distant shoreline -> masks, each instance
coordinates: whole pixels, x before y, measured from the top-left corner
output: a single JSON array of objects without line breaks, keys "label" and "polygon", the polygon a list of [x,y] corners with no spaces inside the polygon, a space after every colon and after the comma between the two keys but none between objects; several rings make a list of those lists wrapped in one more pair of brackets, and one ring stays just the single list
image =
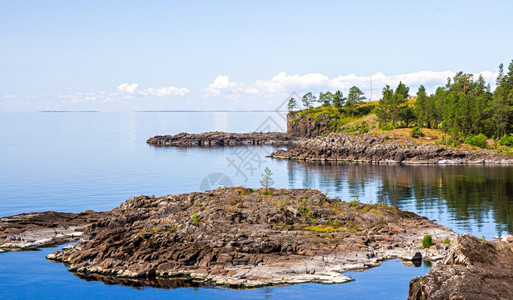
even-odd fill
[{"label": "distant shoreline", "polygon": [[87,110],[79,111],[72,111],[50,110],[45,110],[43,111],[39,111],[37,112],[46,113],[79,113],[83,112],[90,113],[95,113],[100,111]]},{"label": "distant shoreline", "polygon": [[[149,113],[157,112],[161,113],[172,112],[228,112],[232,113],[245,112],[276,112],[280,113],[287,112],[287,111],[265,110],[139,110],[137,111],[126,111],[126,112]],[[43,113],[76,113],[85,112],[90,113],[105,112],[107,111],[87,110],[70,111],[66,110],[41,110],[43,111],[38,111],[36,112]]]}]

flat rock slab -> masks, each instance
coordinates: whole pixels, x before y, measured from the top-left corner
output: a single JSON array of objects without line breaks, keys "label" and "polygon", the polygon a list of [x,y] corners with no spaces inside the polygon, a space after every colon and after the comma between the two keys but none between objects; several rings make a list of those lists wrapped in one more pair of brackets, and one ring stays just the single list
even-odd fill
[{"label": "flat rock slab", "polygon": [[107,212],[101,212],[87,211],[79,214],[71,213],[67,213],[48,211],[50,212],[28,213],[8,217],[0,218],[0,252],[12,250],[20,250],[65,243],[78,240],[82,234],[86,225],[97,222],[106,216]]},{"label": "flat rock slab", "polygon": [[[371,205],[328,198],[318,190],[304,189],[271,189],[267,192],[241,187],[232,187],[197,193],[152,197],[143,196],[131,198],[114,210],[104,219],[85,227],[82,239],[75,246],[49,254],[48,259],[70,263],[70,271],[80,274],[97,274],[96,278],[130,278],[146,280],[153,278],[181,278],[236,287],[250,287],[307,282],[338,283],[350,280],[343,272],[377,266],[384,260],[399,257],[411,261],[419,251],[426,260],[440,259],[450,249],[441,242],[447,238],[452,239],[457,235],[449,229],[418,215],[381,204]],[[436,247],[432,249],[421,249],[422,240],[425,234],[431,234]]]}]

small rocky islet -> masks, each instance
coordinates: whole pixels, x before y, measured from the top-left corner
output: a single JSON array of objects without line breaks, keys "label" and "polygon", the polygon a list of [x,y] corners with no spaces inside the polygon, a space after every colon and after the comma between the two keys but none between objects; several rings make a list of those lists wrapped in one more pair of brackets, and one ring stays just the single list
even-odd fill
[{"label": "small rocky islet", "polygon": [[[151,279],[180,278],[233,287],[251,287],[309,282],[339,283],[351,280],[342,273],[351,270],[361,270],[377,266],[386,259],[400,258],[406,261],[441,260],[451,247],[442,241],[455,238],[456,234],[449,229],[418,215],[381,204],[363,204],[357,201],[345,202],[327,197],[317,190],[305,189],[282,189],[256,190],[243,187],[221,188],[211,191],[159,197],[142,196],[131,198],[112,211],[100,213],[103,218],[91,222],[84,219],[83,230],[78,243],[48,255],[49,259],[69,264],[69,270],[87,278],[130,279]],[[1,220],[5,230],[0,231],[0,245],[10,238],[8,227],[19,226],[14,222]],[[433,238],[434,246],[422,250],[422,238],[429,233]],[[23,240],[19,231],[16,240]]]}]

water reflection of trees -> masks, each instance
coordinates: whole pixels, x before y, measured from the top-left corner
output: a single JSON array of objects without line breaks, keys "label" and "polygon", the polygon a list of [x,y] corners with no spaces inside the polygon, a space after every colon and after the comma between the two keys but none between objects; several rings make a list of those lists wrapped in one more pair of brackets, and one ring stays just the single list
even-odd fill
[{"label": "water reflection of trees", "polygon": [[406,209],[412,209],[412,204],[417,213],[432,212],[447,213],[449,219],[456,220],[461,227],[482,226],[490,216],[495,222],[497,232],[513,231],[513,167],[503,166],[420,166],[359,164],[351,163],[291,162],[287,165],[289,169],[289,183],[295,182],[295,178],[300,178],[302,185],[306,187],[317,187],[322,191],[332,191],[339,192],[346,186],[350,195],[361,195],[369,191],[368,185],[372,184],[377,187],[374,197],[376,201]]}]

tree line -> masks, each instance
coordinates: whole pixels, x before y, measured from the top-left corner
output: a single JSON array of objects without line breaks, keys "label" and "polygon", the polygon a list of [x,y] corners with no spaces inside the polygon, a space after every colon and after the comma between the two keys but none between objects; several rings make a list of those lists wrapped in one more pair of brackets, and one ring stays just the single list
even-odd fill
[{"label": "tree line", "polygon": [[[437,88],[434,94],[427,94],[423,85],[419,87],[412,108],[416,124],[421,127],[440,129],[454,137],[458,138],[481,134],[498,139],[511,133],[513,128],[513,60],[509,66],[507,74],[504,74],[503,63],[499,67],[499,74],[497,78],[495,91],[491,91],[490,86],[481,75],[476,80],[473,75],[461,72],[457,73],[452,79],[448,78],[446,85]],[[385,99],[385,87],[379,107],[387,103]],[[383,122],[389,122],[386,116],[379,119]],[[407,120],[401,120],[407,124]]]},{"label": "tree line", "polygon": [[[375,110],[380,127],[384,130],[415,125],[424,128],[439,129],[456,139],[461,139],[469,136],[481,134],[491,138],[499,139],[513,133],[513,59],[505,74],[503,63],[499,67],[499,74],[496,80],[496,89],[492,92],[490,86],[481,75],[476,80],[472,74],[459,72],[452,78],[448,78],[445,86],[439,86],[433,94],[428,94],[424,86],[420,86],[415,96],[410,96],[410,88],[400,82],[394,91],[388,84],[383,88],[382,95]],[[303,106],[309,109],[317,103],[323,106],[333,106],[339,108],[343,106],[352,106],[361,102],[366,99],[362,91],[354,85],[349,91],[348,97],[344,97],[342,91],[330,92],[321,92],[318,97],[310,93],[305,94],[301,99]],[[298,107],[296,99],[291,98],[287,104],[290,111]]]},{"label": "tree line", "polygon": [[[356,86],[352,86],[349,90],[348,96],[344,97],[343,93],[339,90],[333,93],[330,91],[324,92],[320,92],[318,97],[310,92],[306,93],[300,100],[302,105],[308,110],[316,104],[320,104],[322,106],[333,106],[339,108],[344,106],[348,107],[360,103],[366,99],[361,89]],[[298,99],[291,97],[288,102],[287,106],[289,111],[292,111],[298,108]]]}]

